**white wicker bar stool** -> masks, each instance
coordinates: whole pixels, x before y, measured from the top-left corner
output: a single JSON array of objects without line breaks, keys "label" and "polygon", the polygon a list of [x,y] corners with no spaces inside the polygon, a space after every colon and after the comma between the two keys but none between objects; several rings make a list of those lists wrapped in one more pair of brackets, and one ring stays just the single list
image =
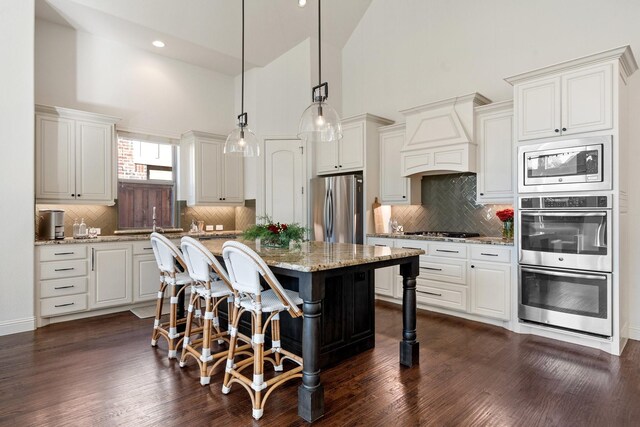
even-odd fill
[{"label": "white wicker bar stool", "polygon": [[[186,366],[186,358],[193,357],[197,362],[200,369],[200,385],[209,385],[212,371],[226,358],[228,351],[224,350],[214,354],[211,353],[211,345],[215,339],[220,344],[229,341],[227,337],[229,331],[221,331],[218,316],[218,306],[227,300],[229,317],[233,314],[234,302],[234,292],[226,273],[223,267],[208,249],[195,239],[185,236],[181,241],[182,251],[189,275],[193,281],[190,300],[187,313],[186,328],[183,341],[182,352],[180,360],[180,367]],[[193,328],[194,307],[200,298],[205,299],[205,311],[203,327],[195,330]],[[246,344],[235,350],[242,353],[251,348],[251,339],[245,336],[240,337]],[[192,339],[193,334],[203,332],[200,338]]]},{"label": "white wicker bar stool", "polygon": [[[302,316],[302,310],[297,306],[303,303],[296,292],[284,289],[267,265],[253,250],[241,243],[234,241],[227,241],[223,246],[223,256],[232,286],[238,296],[234,303],[233,324],[230,328],[230,345],[222,390],[224,394],[229,393],[232,384],[237,383],[243,386],[250,395],[253,407],[253,417],[258,420],[263,414],[265,404],[271,392],[290,379],[302,377],[303,358],[281,348],[280,335],[279,312],[288,311],[293,318]],[[234,364],[238,323],[243,312],[250,312],[254,323],[253,348],[253,356]],[[271,361],[275,371],[283,372],[264,382],[264,360]],[[264,335],[270,323],[271,325],[272,348],[264,352]],[[295,367],[285,372],[283,366],[283,359],[288,359],[295,363]],[[243,370],[253,364],[253,378],[241,374]],[[260,280],[261,276],[271,289],[262,292]],[[263,313],[269,315],[263,325],[262,318]]]},{"label": "white wicker bar stool", "polygon": [[[176,261],[186,270],[186,266],[182,258],[180,251],[171,241],[161,234],[153,232],[150,237],[152,247],[160,272],[160,287],[157,299],[153,335],[152,333],[151,345],[155,347],[160,336],[167,340],[169,349],[168,355],[169,359],[177,357],[177,348],[182,334],[177,332],[177,325],[185,322],[184,319],[177,320],[177,312],[178,298],[181,293],[185,292],[186,287],[193,283],[187,272],[179,272],[176,267]],[[170,289],[170,298],[169,323],[162,323],[161,321],[165,291],[168,286]]]}]

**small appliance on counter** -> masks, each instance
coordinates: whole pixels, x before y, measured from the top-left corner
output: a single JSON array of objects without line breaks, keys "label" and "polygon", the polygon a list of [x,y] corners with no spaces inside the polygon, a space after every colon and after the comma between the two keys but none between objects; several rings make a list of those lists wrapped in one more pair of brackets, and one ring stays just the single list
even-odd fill
[{"label": "small appliance on counter", "polygon": [[39,222],[39,230],[38,235],[40,240],[45,240],[64,239],[64,217],[65,211],[60,209],[41,209],[39,212],[40,221]]}]

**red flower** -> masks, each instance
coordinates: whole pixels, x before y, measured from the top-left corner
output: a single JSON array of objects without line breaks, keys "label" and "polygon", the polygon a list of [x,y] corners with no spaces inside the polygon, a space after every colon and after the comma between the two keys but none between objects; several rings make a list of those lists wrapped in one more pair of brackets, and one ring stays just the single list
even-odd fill
[{"label": "red flower", "polygon": [[510,208],[506,208],[508,209],[501,210],[497,212],[496,211],[496,216],[503,222],[509,221],[513,221],[514,215],[514,210]]},{"label": "red flower", "polygon": [[277,225],[273,224],[269,224],[267,227],[267,229],[271,232],[275,234],[278,234],[280,230],[279,229]]},{"label": "red flower", "polygon": [[286,231],[288,227],[287,224],[281,224],[281,229],[282,231]]}]

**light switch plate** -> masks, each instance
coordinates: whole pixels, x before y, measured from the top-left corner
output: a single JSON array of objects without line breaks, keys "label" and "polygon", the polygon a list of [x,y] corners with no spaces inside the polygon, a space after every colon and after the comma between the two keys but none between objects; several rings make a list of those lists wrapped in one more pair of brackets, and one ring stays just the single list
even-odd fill
[{"label": "light switch plate", "polygon": [[223,225],[216,225],[216,228],[215,226],[216,231],[222,231],[223,229]]},{"label": "light switch plate", "polygon": [[214,230],[214,226],[212,225],[206,225],[205,231],[212,231]]}]

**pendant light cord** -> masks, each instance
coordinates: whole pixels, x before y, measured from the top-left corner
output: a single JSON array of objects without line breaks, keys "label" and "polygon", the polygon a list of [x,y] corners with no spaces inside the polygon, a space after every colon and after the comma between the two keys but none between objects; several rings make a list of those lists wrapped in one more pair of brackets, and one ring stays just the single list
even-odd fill
[{"label": "pendant light cord", "polygon": [[245,22],[245,0],[242,0],[242,60],[241,83],[241,114],[244,114],[244,77],[245,63],[244,65],[245,55],[244,51],[245,47],[245,32],[244,28]]},{"label": "pendant light cord", "polygon": [[321,0],[318,0],[318,47],[319,53],[318,51],[319,65],[319,84],[323,83],[322,82],[321,75]]}]

